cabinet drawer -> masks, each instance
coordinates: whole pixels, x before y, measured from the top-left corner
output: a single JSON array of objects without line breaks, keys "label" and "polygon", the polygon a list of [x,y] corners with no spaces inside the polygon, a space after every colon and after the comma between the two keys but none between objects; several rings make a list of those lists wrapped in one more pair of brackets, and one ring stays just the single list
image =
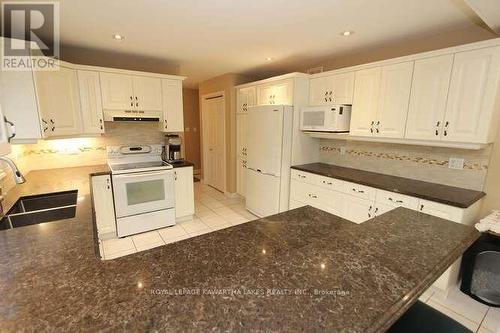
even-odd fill
[{"label": "cabinet drawer", "polygon": [[290,202],[300,202],[331,213],[334,214],[340,214],[342,206],[341,198],[342,194],[339,192],[327,190],[318,186],[300,182],[296,180],[291,180],[290,197]]},{"label": "cabinet drawer", "polygon": [[447,205],[431,201],[420,199],[419,203],[418,210],[424,213],[434,216],[449,220],[459,223],[461,223],[463,219],[465,209],[460,208]]},{"label": "cabinet drawer", "polygon": [[358,184],[349,182],[344,182],[344,187],[343,185],[344,193],[345,193],[362,199],[374,201],[376,196],[376,189],[371,187]]},{"label": "cabinet drawer", "polygon": [[376,202],[386,205],[397,207],[401,206],[410,209],[415,210],[417,209],[419,200],[416,198],[384,190],[376,190]]},{"label": "cabinet drawer", "polygon": [[319,176],[315,174],[314,174],[293,169],[291,171],[291,178],[302,182],[317,185],[319,184]]},{"label": "cabinet drawer", "polygon": [[326,189],[336,191],[342,192],[343,190],[344,185],[344,181],[333,178],[322,176],[317,175],[316,179],[319,186]]}]

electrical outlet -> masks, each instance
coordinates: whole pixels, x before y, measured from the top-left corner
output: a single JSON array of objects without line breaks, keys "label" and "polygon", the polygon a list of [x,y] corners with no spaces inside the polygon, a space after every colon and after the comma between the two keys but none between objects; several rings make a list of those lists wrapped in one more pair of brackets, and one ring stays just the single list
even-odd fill
[{"label": "electrical outlet", "polygon": [[454,169],[463,170],[464,166],[464,159],[462,158],[449,158],[449,167],[450,169]]},{"label": "electrical outlet", "polygon": [[340,149],[340,155],[345,155],[346,151],[346,147],[345,146],[341,146]]}]

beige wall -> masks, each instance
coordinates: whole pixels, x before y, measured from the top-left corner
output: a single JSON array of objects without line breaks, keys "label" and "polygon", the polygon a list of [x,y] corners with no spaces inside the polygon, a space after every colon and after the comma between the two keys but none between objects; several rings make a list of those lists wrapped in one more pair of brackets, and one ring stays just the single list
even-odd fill
[{"label": "beige wall", "polygon": [[194,170],[201,170],[200,143],[200,134],[199,93],[197,89],[183,89],[183,101],[184,123],[184,144],[185,158],[194,164]]},{"label": "beige wall", "polygon": [[491,210],[496,209],[496,210],[500,209],[500,133],[499,131],[496,141],[493,145],[488,171],[485,182],[484,188],[484,192],[487,194],[483,201],[481,212],[481,216],[487,215]]},{"label": "beige wall", "polygon": [[[390,42],[376,44],[361,48],[357,48],[345,53],[333,56],[326,57],[322,60],[315,62],[297,68],[294,70],[306,72],[308,68],[323,66],[323,70],[326,71],[346,67],[377,61],[423,52],[464,44],[485,40],[498,37],[499,36],[488,30],[477,27],[467,29],[457,29],[429,35],[417,37],[408,37]],[[354,34],[352,38],[356,38]]]},{"label": "beige wall", "polygon": [[[236,106],[236,95],[235,86],[244,83],[252,81],[254,79],[247,76],[233,73],[228,73],[203,82],[199,84],[200,112],[200,121],[203,119],[202,102],[203,96],[209,94],[217,92],[224,92],[225,97],[226,145],[226,192],[232,193],[236,192],[236,118],[235,114]],[[202,125],[200,122],[201,132],[200,133],[201,138],[200,142],[203,142]],[[201,148],[201,160],[203,163],[203,143]]]}]

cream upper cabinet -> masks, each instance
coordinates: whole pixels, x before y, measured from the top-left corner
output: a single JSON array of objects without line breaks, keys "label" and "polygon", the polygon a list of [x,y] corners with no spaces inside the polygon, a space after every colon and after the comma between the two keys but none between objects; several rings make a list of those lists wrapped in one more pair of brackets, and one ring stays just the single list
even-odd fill
[{"label": "cream upper cabinet", "polygon": [[273,83],[262,85],[257,86],[257,105],[293,105],[293,81],[289,80],[285,81],[275,82]]},{"label": "cream upper cabinet", "polygon": [[184,132],[183,108],[182,81],[171,79],[163,79],[161,81],[163,100],[163,120],[160,124],[161,130],[165,132]]},{"label": "cream upper cabinet", "polygon": [[80,98],[81,111],[83,124],[83,134],[95,134],[104,133],[104,129],[102,105],[100,81],[98,72],[92,71],[78,70],[77,73]]},{"label": "cream upper cabinet", "polygon": [[383,66],[381,71],[380,92],[377,111],[374,128],[376,136],[390,138],[404,138],[407,115],[413,70],[413,61],[393,65]]},{"label": "cream upper cabinet", "polygon": [[107,110],[129,110],[135,108],[135,102],[133,87],[133,81],[132,76],[120,74],[108,73],[100,73],[102,100],[103,108]]},{"label": "cream upper cabinet", "polygon": [[500,62],[500,46],[456,53],[454,61],[443,128],[442,140],[459,142],[486,143],[493,141],[495,127],[491,127],[493,122],[498,122],[498,117],[495,116],[500,105],[499,98]]},{"label": "cream upper cabinet", "polygon": [[346,104],[352,104],[354,84],[354,72],[347,73],[339,74],[310,79],[309,104],[312,105]]},{"label": "cream upper cabinet", "polygon": [[350,134],[356,136],[371,136],[375,133],[374,126],[376,119],[380,88],[381,67],[368,69],[355,72],[355,79],[353,100],[352,113],[350,127]]},{"label": "cream upper cabinet", "polygon": [[453,62],[453,55],[449,54],[415,61],[408,115],[405,138],[420,140],[435,140],[441,137],[450,80]]},{"label": "cream upper cabinet", "polygon": [[248,107],[253,106],[256,104],[256,88],[254,87],[247,87],[249,88],[244,88],[238,89],[237,96],[237,106],[236,113],[244,113],[248,112]]},{"label": "cream upper cabinet", "polygon": [[79,134],[81,133],[81,126],[79,92],[76,70],[61,66],[57,70],[49,71],[35,71],[35,77],[36,87],[39,103],[44,137],[53,136],[65,136]]},{"label": "cream upper cabinet", "polygon": [[148,111],[162,111],[162,79],[154,77],[138,76],[133,76],[133,81],[134,103],[135,109],[139,110]]}]

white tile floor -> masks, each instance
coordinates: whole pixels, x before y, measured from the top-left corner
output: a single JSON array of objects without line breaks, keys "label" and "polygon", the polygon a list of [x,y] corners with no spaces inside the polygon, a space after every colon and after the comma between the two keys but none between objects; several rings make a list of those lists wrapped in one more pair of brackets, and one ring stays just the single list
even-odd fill
[{"label": "white tile floor", "polygon": [[[111,239],[100,242],[100,249],[104,259],[108,260],[131,254],[167,244],[253,220],[255,216],[245,210],[243,201],[238,198],[227,198],[220,192],[197,181],[195,185],[195,214],[193,220],[178,223],[174,226],[154,231],[119,239]],[[442,292],[431,287],[419,299],[457,321],[474,332],[481,333],[500,333],[500,308],[489,307],[476,301],[459,291],[458,287],[450,291],[446,297]]]},{"label": "white tile floor", "polygon": [[108,260],[131,254],[185,239],[218,230],[235,225],[241,224],[257,218],[257,217],[247,211],[244,206],[244,202],[239,198],[228,198],[220,192],[208,186],[201,184],[201,182],[196,182],[194,186],[195,190],[195,214],[192,220],[179,222],[174,226],[118,239],[112,239],[100,241],[100,252],[104,260]]},{"label": "white tile floor", "polygon": [[493,308],[478,302],[463,293],[456,287],[449,291],[447,296],[438,290],[431,287],[419,299],[429,305],[465,326],[473,332],[484,333],[500,333],[500,308]]}]

